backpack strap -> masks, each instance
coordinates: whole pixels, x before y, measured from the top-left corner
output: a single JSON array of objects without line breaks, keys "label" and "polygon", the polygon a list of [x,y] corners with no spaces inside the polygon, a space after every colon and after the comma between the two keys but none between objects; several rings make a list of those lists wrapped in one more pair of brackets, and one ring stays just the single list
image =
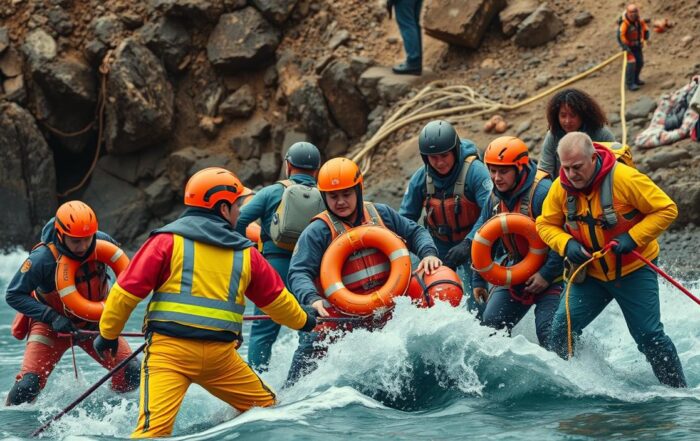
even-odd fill
[{"label": "backpack strap", "polygon": [[472,155],[465,158],[462,165],[457,179],[454,186],[453,193],[454,196],[459,196],[464,197],[465,194],[464,189],[468,172],[471,165],[474,160],[478,158],[476,157],[478,156]]},{"label": "backpack strap", "polygon": [[384,222],[375,206],[372,202],[364,202],[364,207],[367,214],[374,225],[385,226]]},{"label": "backpack strap", "polygon": [[282,185],[285,189],[295,184],[294,182],[289,179],[287,179],[283,180],[277,181],[277,183]]},{"label": "backpack strap", "polygon": [[425,173],[426,178],[425,182],[426,186],[426,200],[432,197],[435,193],[435,188],[432,176],[430,176],[427,164],[426,166]]},{"label": "backpack strap", "polygon": [[549,175],[547,172],[537,169],[535,177],[533,183],[532,183],[529,191],[521,198],[519,212],[529,217],[532,212],[532,203],[538,185],[542,179],[549,177]]},{"label": "backpack strap", "polygon": [[613,180],[615,169],[617,165],[616,161],[611,170],[604,178],[601,187],[600,201],[602,209],[602,217],[605,228],[613,228],[617,223],[617,215],[613,206]]},{"label": "backpack strap", "polygon": [[60,253],[55,244],[53,243],[48,243],[40,242],[38,243],[32,247],[31,251],[33,251],[38,248],[44,246],[48,248],[51,252],[56,261],[57,260],[59,259]]},{"label": "backpack strap", "polygon": [[347,230],[343,222],[335,216],[330,213],[331,212],[327,210],[313,217],[313,219],[319,219],[323,221],[329,227],[331,234],[332,240]]}]

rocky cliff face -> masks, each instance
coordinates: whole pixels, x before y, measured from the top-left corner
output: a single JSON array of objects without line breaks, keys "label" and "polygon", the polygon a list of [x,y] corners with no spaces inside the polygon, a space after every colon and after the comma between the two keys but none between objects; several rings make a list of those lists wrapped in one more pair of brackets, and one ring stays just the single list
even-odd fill
[{"label": "rocky cliff face", "polygon": [[[0,213],[0,247],[34,244],[38,230],[62,201],[78,197],[94,207],[103,228],[132,249],[142,242],[147,232],[178,215],[185,179],[201,168],[214,165],[232,168],[247,186],[254,188],[279,178],[285,148],[300,139],[317,143],[326,158],[343,155],[376,132],[390,111],[428,80],[438,79],[470,84],[492,100],[519,100],[600,60],[599,52],[611,53],[606,39],[584,35],[599,35],[617,13],[589,0],[575,7],[561,0],[550,3],[480,0],[463,9],[456,0],[426,0],[425,32],[451,44],[425,38],[427,73],[423,78],[394,76],[386,66],[402,57],[401,41],[381,2],[358,0],[113,0],[23,0],[0,3],[0,189],[10,203]],[[686,142],[667,154],[666,150],[641,154],[639,163],[678,200],[682,213],[678,224],[699,222],[700,180],[687,172],[698,165],[697,149]],[[407,178],[419,163],[412,139],[424,122],[416,122],[393,135],[380,147],[367,183],[371,197],[397,205]],[[546,129],[542,104],[508,117],[510,126],[536,150]],[[650,93],[646,100],[634,98],[630,128],[636,131],[645,124],[655,101]],[[481,133],[482,120],[460,124],[460,132],[484,149],[492,135]],[[696,30],[698,20],[678,5],[670,8]],[[614,82],[599,99],[614,109],[616,73]],[[687,69],[693,62],[675,59],[679,69]],[[685,71],[672,86],[683,84]],[[689,41],[686,49],[697,48],[697,42]]]}]

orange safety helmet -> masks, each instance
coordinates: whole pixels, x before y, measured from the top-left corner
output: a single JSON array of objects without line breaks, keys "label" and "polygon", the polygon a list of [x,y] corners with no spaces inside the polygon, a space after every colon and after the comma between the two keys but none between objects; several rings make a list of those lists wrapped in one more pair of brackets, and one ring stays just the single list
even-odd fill
[{"label": "orange safety helmet", "polygon": [[328,161],[320,168],[318,176],[317,185],[320,192],[327,192],[341,190],[354,187],[359,184],[362,190],[363,178],[360,169],[356,163],[350,159],[338,157],[340,158],[334,158]]},{"label": "orange safety helmet", "polygon": [[515,166],[519,172],[529,163],[528,147],[523,141],[516,137],[510,136],[502,136],[492,141],[485,150],[484,159],[484,163],[488,165],[505,166]]},{"label": "orange safety helmet", "polygon": [[219,202],[223,201],[233,204],[243,193],[244,187],[241,182],[231,171],[218,167],[208,167],[194,174],[188,181],[186,185],[184,199],[184,204],[190,206],[211,209]]},{"label": "orange safety helmet", "polygon": [[56,212],[54,224],[58,237],[62,240],[64,235],[77,238],[84,238],[93,236],[98,231],[98,223],[97,218],[94,212],[88,205],[81,201],[76,200],[72,200],[61,205]]}]

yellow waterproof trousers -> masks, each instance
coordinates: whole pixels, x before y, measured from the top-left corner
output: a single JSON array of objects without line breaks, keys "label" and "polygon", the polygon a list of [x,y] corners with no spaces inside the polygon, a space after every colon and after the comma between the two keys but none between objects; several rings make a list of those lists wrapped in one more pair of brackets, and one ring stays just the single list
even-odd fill
[{"label": "yellow waterproof trousers", "polygon": [[245,411],[255,406],[265,407],[275,405],[275,395],[271,390],[240,357],[235,348],[235,342],[222,342],[203,340],[176,338],[153,333],[145,351],[141,373],[139,415],[137,429],[131,434],[131,438],[145,438],[171,435],[175,419],[189,385],[194,382],[240,411]]}]

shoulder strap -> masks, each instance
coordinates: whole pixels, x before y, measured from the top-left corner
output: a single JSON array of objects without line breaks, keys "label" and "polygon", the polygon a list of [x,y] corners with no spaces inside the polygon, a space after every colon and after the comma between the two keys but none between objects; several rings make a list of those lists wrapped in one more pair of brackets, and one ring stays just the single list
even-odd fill
[{"label": "shoulder strap", "polygon": [[375,205],[371,202],[364,202],[364,206],[366,214],[365,217],[369,216],[369,217],[373,224],[381,226],[384,226],[384,223]]},{"label": "shoulder strap", "polygon": [[613,183],[614,173],[617,165],[617,161],[608,174],[604,178],[601,184],[600,200],[602,211],[602,216],[607,228],[613,228],[617,223],[617,215],[615,212],[613,205]]},{"label": "shoulder strap", "polygon": [[281,184],[284,188],[291,187],[289,186],[294,185],[294,182],[288,179],[283,180],[277,181],[277,183]]},{"label": "shoulder strap", "polygon": [[577,216],[577,198],[572,194],[567,192],[567,197],[566,202],[567,210],[566,223],[568,227],[572,230],[578,230]]},{"label": "shoulder strap", "polygon": [[433,178],[430,176],[428,167],[427,164],[425,170],[426,196],[426,200],[430,198],[431,196],[435,194],[435,187],[433,182]]},{"label": "shoulder strap", "polygon": [[38,248],[44,246],[48,248],[52,254],[54,258],[54,259],[58,260],[60,253],[57,248],[55,244],[51,243],[48,243],[40,242],[38,243],[32,247],[31,251],[33,251]]},{"label": "shoulder strap", "polygon": [[537,187],[541,180],[549,176],[547,172],[537,169],[535,177],[529,191],[521,198],[520,203],[520,207],[519,209],[520,213],[529,216],[532,212],[532,201],[534,197]]},{"label": "shoulder strap", "polygon": [[454,186],[453,193],[454,196],[464,196],[464,189],[467,175],[471,164],[477,157],[473,155],[465,157],[462,165],[457,179]]},{"label": "shoulder strap", "polygon": [[491,216],[494,216],[500,213],[500,200],[492,190],[490,196],[491,214]]},{"label": "shoulder strap", "polygon": [[327,224],[331,232],[332,240],[347,230],[344,224],[335,216],[330,213],[331,212],[327,210],[313,217],[312,219],[319,219]]}]

